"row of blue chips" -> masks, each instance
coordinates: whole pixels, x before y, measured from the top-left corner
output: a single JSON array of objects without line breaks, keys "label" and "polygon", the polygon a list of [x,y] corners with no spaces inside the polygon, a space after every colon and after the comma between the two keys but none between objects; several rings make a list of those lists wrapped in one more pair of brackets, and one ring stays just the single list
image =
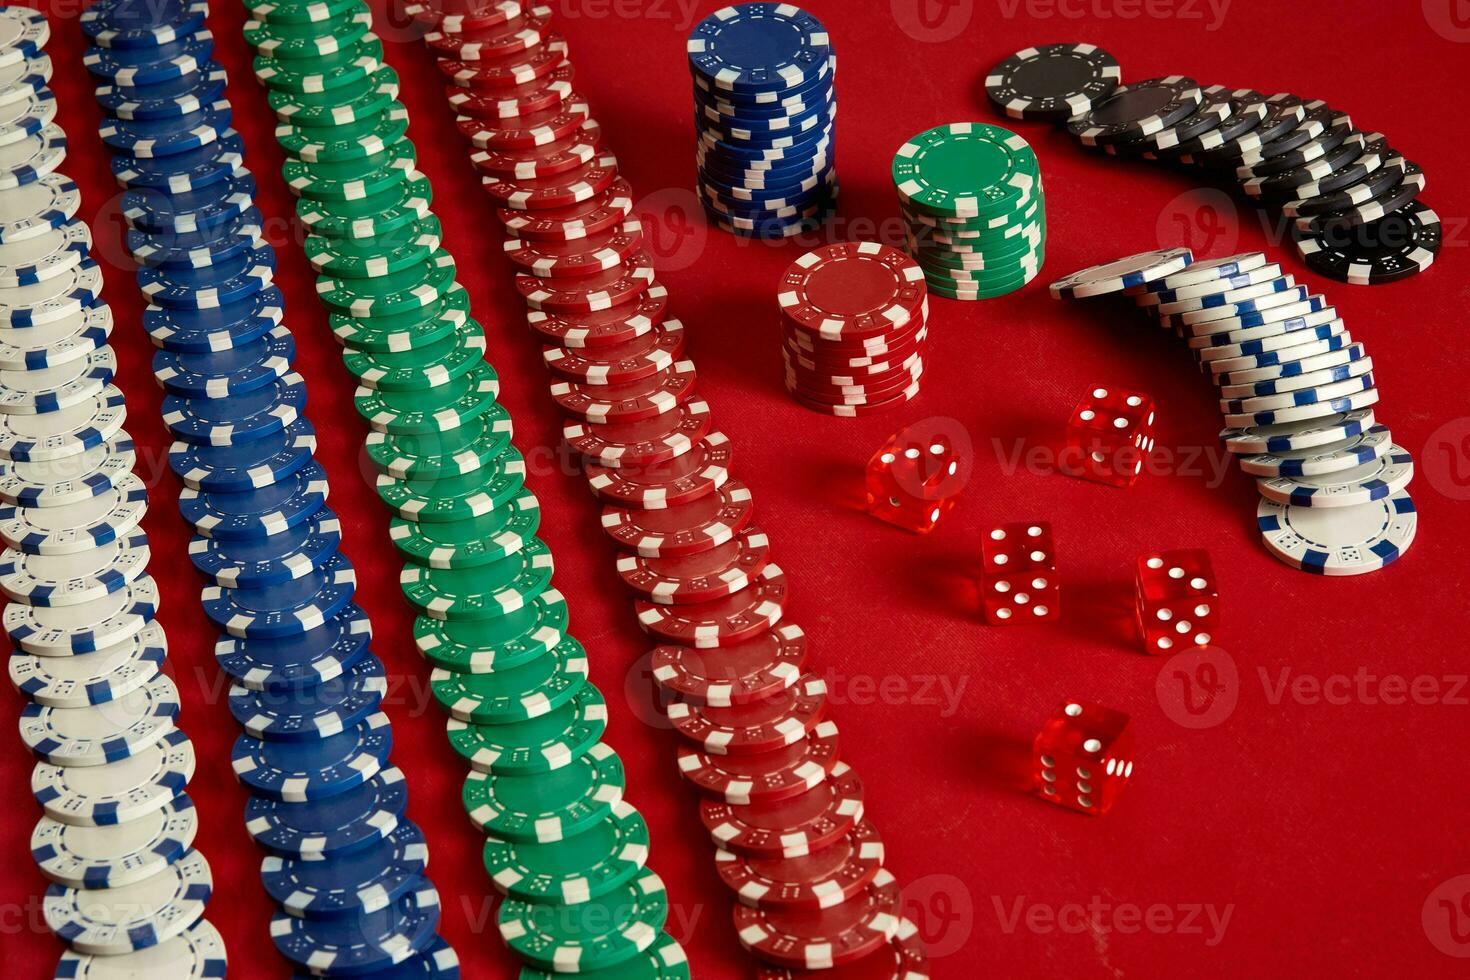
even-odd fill
[{"label": "row of blue chips", "polygon": [[28,703],[21,711],[20,736],[38,760],[30,787],[43,812],[30,837],[31,856],[51,883],[41,904],[46,925],[69,946],[55,969],[58,978],[140,975],[223,976],[224,942],[203,915],[214,888],[209,862],[193,847],[200,823],[186,788],[196,766],[192,746],[177,724],[181,701],[174,681],[163,672],[168,640],[156,617],[159,593],[148,571],[152,551],[140,523],[147,509],[147,489],[133,472],[137,454],[126,431],[122,393],[113,385],[117,357],[109,343],[113,322],[86,223],[75,218],[81,203],[77,186],[56,170],[67,154],[67,136],[56,124],[46,17],[23,7],[0,7],[0,502],[0,589],[9,601],[2,618],[13,647],[7,672]]},{"label": "row of blue chips", "polygon": [[[271,937],[282,955],[309,975],[458,976],[457,959],[437,933],[438,895],[425,876],[428,852],[420,829],[407,819],[404,775],[389,762],[393,731],[380,707],[387,686],[382,663],[369,649],[372,628],[354,597],[356,575],[340,549],[341,524],[326,503],[329,483],[313,456],[317,440],[306,414],[305,381],[292,370],[296,350],[274,280],[276,252],[262,237],[263,219],[224,92],[224,71],[211,58],[214,40],[204,26],[204,3],[179,0],[106,0],[88,10],[96,25],[131,39],[128,45],[96,43],[85,59],[107,118],[100,130],[123,194],[128,249],[139,262],[138,283],[149,302],[143,325],[156,348],[153,370],[165,392],[162,413],[172,435],[169,464],[184,485],[179,508],[196,532],[188,553],[196,568],[212,581],[201,597],[207,617],[222,630],[216,660],[232,681],[228,708],[243,730],[233,749],[232,768],[251,794],[245,821],[254,840],[269,853],[262,866],[263,885],[281,908],[272,921]],[[278,12],[283,4],[252,5]]]},{"label": "row of blue chips", "polygon": [[724,8],[698,23],[687,41],[689,66],[693,77],[699,196],[708,217],[717,227],[739,234],[779,239],[814,229],[833,214],[839,190],[835,167],[835,57],[826,29],[815,17],[789,4],[754,3]]}]

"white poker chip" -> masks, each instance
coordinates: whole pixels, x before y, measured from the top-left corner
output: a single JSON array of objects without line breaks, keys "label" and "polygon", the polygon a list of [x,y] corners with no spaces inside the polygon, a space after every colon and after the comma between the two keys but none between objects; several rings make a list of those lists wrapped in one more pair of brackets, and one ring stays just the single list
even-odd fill
[{"label": "white poker chip", "polygon": [[61,656],[43,656],[22,652],[14,652],[7,661],[11,683],[32,702],[51,707],[74,708],[116,700],[150,682],[158,673],[167,655],[166,635],[160,625],[155,622],[149,624],[139,633],[117,644],[92,652]]},{"label": "white poker chip", "polygon": [[77,454],[114,437],[126,419],[124,395],[114,386],[109,384],[102,392],[73,406],[53,412],[37,414],[0,414],[0,458],[12,460],[53,460]]},{"label": "white poker chip", "polygon": [[1258,507],[1258,527],[1267,548],[1280,560],[1303,571],[1330,576],[1351,576],[1377,571],[1401,557],[1413,543],[1417,530],[1417,513],[1410,495],[1405,490],[1369,503],[1345,508],[1298,507],[1262,498]]},{"label": "white poker chip", "polygon": [[[1214,331],[1213,323],[1240,317],[1250,313],[1260,313],[1278,307],[1300,303],[1309,300],[1309,287],[1293,285],[1270,289],[1260,295],[1241,297],[1232,301],[1177,313],[1161,314],[1165,326],[1187,329],[1192,335]],[[1287,276],[1262,285],[1234,291],[1234,293],[1246,293],[1289,281]]]},{"label": "white poker chip", "polygon": [[139,882],[161,872],[190,849],[198,831],[198,819],[193,802],[187,794],[181,794],[162,807],[131,821],[103,826],[82,826],[64,823],[44,815],[34,828],[30,841],[31,853],[42,873],[54,882],[75,888],[114,888]]},{"label": "white poker chip", "polygon": [[206,919],[201,919],[181,934],[161,944],[124,954],[111,956],[96,956],[69,951],[63,954],[58,965],[56,976],[74,980],[198,980],[213,980],[227,976],[227,959],[225,945],[216,928]]},{"label": "white poker chip", "polygon": [[1355,467],[1328,474],[1316,475],[1281,476],[1256,481],[1262,496],[1273,501],[1298,507],[1338,509],[1366,504],[1394,495],[1405,489],[1412,480],[1414,469],[1411,453],[1394,444],[1387,453]]},{"label": "white poker chip", "polygon": [[1194,353],[1202,365],[1208,365],[1217,360],[1231,360],[1248,356],[1285,350],[1340,335],[1346,335],[1346,326],[1339,317],[1306,329],[1262,331],[1258,328],[1240,332],[1252,339],[1222,343],[1218,346],[1197,348]]},{"label": "white poker chip", "polygon": [[0,6],[0,67],[37,56],[50,38],[49,22],[42,12],[19,6]]},{"label": "white poker chip", "polygon": [[84,499],[58,506],[24,506],[0,505],[0,538],[8,548],[39,555],[66,555],[88,551],[99,545],[127,535],[137,528],[148,507],[147,490],[140,478],[132,472],[123,475],[106,491]]},{"label": "white poker chip", "polygon": [[[1206,292],[1218,288],[1217,281],[1230,280],[1253,272],[1267,266],[1267,255],[1261,251],[1234,255],[1218,259],[1197,261],[1190,264],[1187,269],[1177,272],[1145,285],[1130,287],[1124,294],[1138,296],[1149,291],[1168,294],[1195,287],[1207,287]],[[1185,296],[1167,295],[1159,301],[1164,302]]]},{"label": "white poker chip", "polygon": [[1370,373],[1356,373],[1349,377],[1332,379],[1319,385],[1277,393],[1238,399],[1223,399],[1219,402],[1222,412],[1229,413],[1270,413],[1300,405],[1326,402],[1361,391],[1373,386],[1375,377]]},{"label": "white poker chip", "polygon": [[11,600],[32,605],[54,607],[76,605],[114,592],[135,580],[145,571],[151,556],[147,534],[135,532],[85,551],[60,555],[29,554],[7,548],[0,556],[0,588]]},{"label": "white poker chip", "polygon": [[1049,288],[1053,298],[1084,298],[1119,292],[1159,281],[1188,267],[1193,260],[1193,254],[1188,248],[1171,248],[1147,252],[1081,270],[1052,283]]},{"label": "white poker chip", "polygon": [[136,463],[136,451],[132,440],[125,431],[120,431],[115,438],[76,455],[57,460],[37,461],[0,461],[0,501],[15,506],[51,508],[81,501],[110,491],[126,475],[131,473]]},{"label": "white poker chip", "polygon": [[98,302],[61,319],[41,326],[16,329],[0,328],[0,370],[35,370],[62,365],[86,356],[107,344],[113,328],[111,308],[105,303]]},{"label": "white poker chip", "polygon": [[1318,447],[1240,457],[1242,471],[1260,477],[1301,476],[1319,476],[1338,473],[1379,459],[1388,452],[1392,444],[1390,431],[1385,425],[1375,425],[1364,432],[1352,437]]},{"label": "white poker chip", "polygon": [[1239,429],[1228,429],[1221,433],[1221,438],[1230,452],[1243,455],[1311,449],[1357,436],[1376,424],[1376,417],[1370,408],[1351,412],[1337,413],[1301,423],[1255,426]]},{"label": "white poker chip", "polygon": [[0,369],[0,414],[34,414],[51,412],[80,403],[96,396],[112,381],[117,369],[116,352],[108,345],[103,345],[80,358],[75,358],[57,365],[22,371]]},{"label": "white poker chip", "polygon": [[42,907],[47,926],[66,939],[71,948],[79,952],[106,955],[124,954],[163,943],[184,932],[201,917],[212,891],[212,875],[207,861],[198,850],[190,850],[179,860],[148,879],[115,888],[80,889],[54,884],[48,888]]},{"label": "white poker chip", "polygon": [[94,260],[84,259],[76,265],[53,277],[26,285],[10,287],[0,291],[0,325],[12,327],[29,327],[52,322],[93,303],[102,291],[102,277],[99,266]]},{"label": "white poker chip", "polygon": [[43,88],[26,92],[25,97],[0,103],[0,145],[16,142],[40,131],[54,120],[57,110],[56,99],[50,88]]},{"label": "white poker chip", "polygon": [[164,674],[160,674],[147,684],[115,701],[75,708],[59,708],[30,704],[23,708],[20,720],[21,738],[34,754],[52,764],[67,766],[95,766],[131,756],[152,745],[173,728],[180,708],[179,694],[172,680]]},{"label": "white poker chip", "polygon": [[49,56],[42,52],[25,59],[13,60],[0,67],[0,105],[25,98],[28,94],[47,86],[52,76],[53,66]]},{"label": "white poker chip", "polygon": [[164,806],[181,793],[194,774],[196,761],[193,745],[182,730],[174,728],[153,745],[131,757],[102,765],[89,767],[62,766],[40,763],[34,767],[31,782],[32,793],[47,815],[63,823],[81,826],[102,826],[136,820]]},{"label": "white poker chip", "polygon": [[1292,339],[1301,341],[1291,348],[1279,350],[1265,350],[1236,357],[1225,357],[1209,360],[1201,356],[1201,368],[1209,370],[1216,383],[1234,383],[1280,377],[1296,369],[1293,365],[1300,361],[1341,351],[1354,343],[1350,333],[1342,330],[1325,337],[1308,336]]},{"label": "white poker chip", "polygon": [[1292,390],[1293,386],[1311,386],[1304,380],[1319,376],[1328,371],[1339,370],[1364,363],[1373,364],[1363,345],[1354,343],[1311,355],[1303,358],[1281,361],[1273,365],[1220,374],[1213,379],[1219,387],[1221,395],[1234,398]]},{"label": "white poker chip", "polygon": [[1239,315],[1182,328],[1188,345],[1192,350],[1226,345],[1243,344],[1279,335],[1297,333],[1332,322],[1338,318],[1338,312],[1322,296],[1312,296],[1300,301],[1294,295],[1290,303],[1268,309],[1263,312]]},{"label": "white poker chip", "polygon": [[64,131],[53,124],[45,127],[39,132],[0,147],[0,190],[7,190],[34,183],[54,173],[65,158],[68,144]]},{"label": "white poker chip", "polygon": [[27,652],[42,656],[55,656],[91,652],[122,642],[142,631],[156,616],[159,600],[157,585],[151,576],[145,575],[125,588],[88,602],[71,606],[55,607],[34,606],[18,603],[8,604],[3,613],[4,627],[11,641]]},{"label": "white poker chip", "polygon": [[1279,410],[1253,413],[1227,414],[1224,418],[1225,424],[1232,428],[1252,427],[1265,425],[1286,424],[1323,418],[1338,413],[1350,412],[1375,405],[1379,400],[1379,391],[1372,385],[1372,375],[1357,381],[1365,381],[1371,386],[1355,393],[1320,402],[1305,404]]},{"label": "white poker chip", "polygon": [[1223,279],[1164,293],[1142,293],[1135,297],[1136,305],[1149,309],[1161,316],[1170,316],[1224,306],[1292,289],[1296,284],[1294,276],[1282,274],[1280,265],[1269,265],[1258,270],[1228,279]]},{"label": "white poker chip", "polygon": [[[0,287],[18,287],[49,280],[70,269],[76,268],[88,255],[92,242],[92,235],[86,222],[73,220],[34,237],[16,242],[0,245]],[[0,295],[7,297],[7,305],[11,294],[7,291]]]},{"label": "white poker chip", "polygon": [[33,182],[21,184],[0,195],[0,244],[16,241],[42,234],[72,219],[79,209],[81,200],[78,186],[62,174],[50,173]]}]

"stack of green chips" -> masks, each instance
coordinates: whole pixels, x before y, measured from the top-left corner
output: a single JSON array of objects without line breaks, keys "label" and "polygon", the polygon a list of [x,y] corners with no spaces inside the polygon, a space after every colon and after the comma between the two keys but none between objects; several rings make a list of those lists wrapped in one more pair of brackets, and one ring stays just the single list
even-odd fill
[{"label": "stack of green chips", "polygon": [[928,130],[907,141],[896,154],[892,170],[905,222],[908,251],[924,270],[931,292],[945,298],[975,300],[1002,296],[1023,287],[1038,275],[1045,255],[1046,219],[1042,182],[1037,156],[1022,137],[1003,128],[979,123],[955,123]]}]

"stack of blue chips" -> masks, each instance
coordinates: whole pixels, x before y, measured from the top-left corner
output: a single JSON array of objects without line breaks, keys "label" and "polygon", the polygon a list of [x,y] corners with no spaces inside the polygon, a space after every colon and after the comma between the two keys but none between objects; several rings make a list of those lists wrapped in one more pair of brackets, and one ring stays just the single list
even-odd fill
[{"label": "stack of blue chips", "polygon": [[766,238],[788,237],[814,229],[833,214],[838,194],[834,154],[836,59],[825,27],[813,16],[789,4],[755,3],[723,8],[698,23],[686,46],[694,85],[700,200],[713,225],[735,233]]},{"label": "stack of blue chips", "polygon": [[[292,368],[297,352],[274,280],[276,252],[262,237],[263,218],[224,91],[225,73],[213,59],[204,0],[104,0],[85,12],[81,24],[93,43],[85,59],[106,117],[100,130],[123,194],[128,249],[140,264],[137,282],[149,303],[142,322],[156,350],[152,368],[165,393],[161,411],[173,437],[168,462],[184,486],[179,509],[195,531],[189,559],[210,582],[201,595],[206,615],[223,632],[214,652],[232,682],[227,706],[243,731],[232,749],[233,770],[252,795],[245,812],[249,833],[269,854],[262,866],[263,884],[280,907],[270,929],[276,948],[304,974],[355,975],[398,968],[410,976],[457,977],[457,958],[436,932],[440,911],[437,893],[426,877],[427,850],[422,832],[406,817],[404,775],[389,762],[393,732],[380,707],[387,685],[382,662],[370,651],[371,627],[355,598],[355,571],[340,550],[341,524],[327,504],[328,480],[313,456],[317,439],[305,414],[306,384]],[[310,21],[315,3],[253,4],[277,17]]]}]

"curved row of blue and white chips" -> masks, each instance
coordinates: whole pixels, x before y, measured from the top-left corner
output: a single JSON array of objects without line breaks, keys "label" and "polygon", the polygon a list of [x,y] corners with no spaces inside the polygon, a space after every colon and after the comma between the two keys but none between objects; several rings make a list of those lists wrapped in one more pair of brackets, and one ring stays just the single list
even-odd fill
[{"label": "curved row of blue and white chips", "polygon": [[354,599],[355,573],[339,549],[342,529],[327,503],[327,475],[313,460],[316,438],[307,417],[305,381],[291,369],[297,352],[274,281],[276,252],[262,237],[263,220],[224,92],[225,72],[213,59],[204,0],[103,0],[85,12],[82,26],[94,44],[84,57],[106,117],[98,134],[113,156],[129,250],[140,266],[136,280],[148,303],[142,322],[154,346],[153,372],[164,392],[162,414],[173,436],[168,464],[183,484],[179,510],[195,531],[188,556],[210,582],[201,595],[205,613],[221,631],[216,660],[232,681],[227,706],[242,729],[232,751],[233,770],[250,793],[246,827],[264,851],[262,882],[279,907],[270,931],[277,949],[299,969],[318,975],[359,974],[389,968],[454,965],[454,953],[437,936],[438,894],[425,876],[427,849],[418,828],[406,818],[403,775],[389,763],[393,730],[380,708],[387,684],[382,664],[370,650],[371,624]]},{"label": "curved row of blue and white chips", "polygon": [[750,3],[722,8],[698,23],[686,43],[693,84],[700,201],[713,225],[738,234],[779,238],[810,230],[832,215],[838,194],[835,160],[835,56],[827,30],[814,16],[785,3]]},{"label": "curved row of blue and white chips", "polygon": [[1374,572],[1399,558],[1414,543],[1418,516],[1407,488],[1414,475],[1413,459],[1375,418],[1379,396],[1370,356],[1362,343],[1354,340],[1329,300],[1300,285],[1260,251],[1195,263],[1188,249],[1165,249],[1086,269],[1052,285],[1053,296],[1076,298],[1123,292],[1184,341],[1220,390],[1219,404],[1227,426],[1220,437],[1245,472],[1255,477],[1261,498],[1257,511],[1258,527],[1267,548],[1283,562],[1310,573],[1339,576]]},{"label": "curved row of blue and white chips", "polygon": [[193,845],[200,827],[186,788],[195,768],[194,748],[178,725],[179,691],[163,669],[168,641],[156,617],[159,593],[148,572],[151,550],[140,523],[147,509],[147,489],[133,472],[137,454],[125,430],[123,396],[112,383],[117,361],[108,340],[113,326],[86,222],[76,219],[81,195],[57,168],[66,155],[66,135],[55,125],[46,17],[22,7],[0,7],[0,541],[0,588],[7,601],[2,620],[13,645],[7,673],[29,702],[20,713],[20,737],[38,758],[30,787],[43,812],[31,835],[31,855],[51,883],[43,900],[44,921],[69,947],[55,971],[58,977],[120,975],[137,969],[177,977],[180,962],[201,964],[200,976],[223,976],[226,955],[219,934],[203,915],[213,887],[209,863]]}]

